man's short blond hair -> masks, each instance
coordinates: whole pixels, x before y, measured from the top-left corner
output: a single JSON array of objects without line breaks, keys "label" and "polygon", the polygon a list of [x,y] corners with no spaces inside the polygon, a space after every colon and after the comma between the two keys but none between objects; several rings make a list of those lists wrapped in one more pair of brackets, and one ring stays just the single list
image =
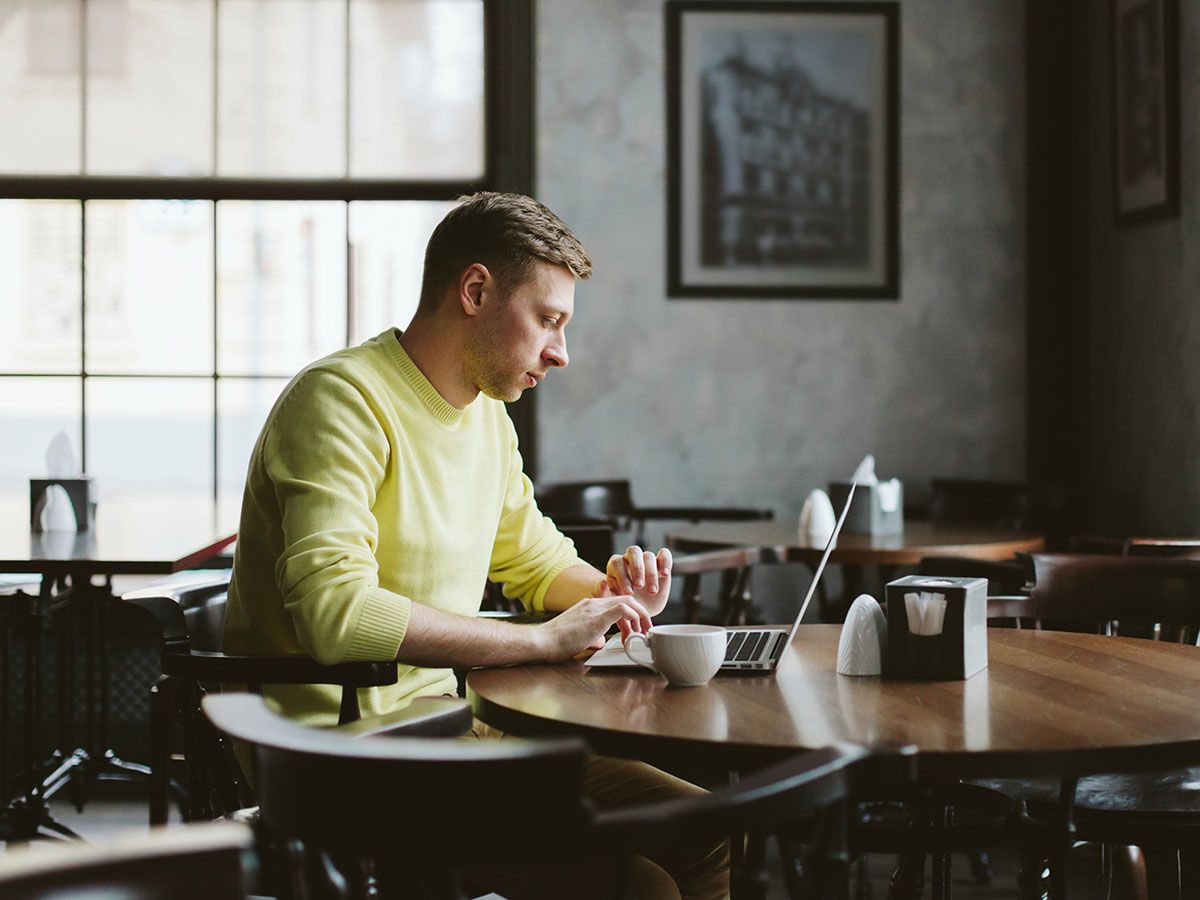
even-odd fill
[{"label": "man's short blond hair", "polygon": [[436,226],[427,245],[418,315],[432,312],[452,284],[470,264],[479,263],[486,266],[503,294],[529,279],[537,260],[565,267],[578,279],[588,279],[592,272],[591,260],[581,243],[556,214],[538,201],[519,193],[479,192],[460,198],[458,205]]}]

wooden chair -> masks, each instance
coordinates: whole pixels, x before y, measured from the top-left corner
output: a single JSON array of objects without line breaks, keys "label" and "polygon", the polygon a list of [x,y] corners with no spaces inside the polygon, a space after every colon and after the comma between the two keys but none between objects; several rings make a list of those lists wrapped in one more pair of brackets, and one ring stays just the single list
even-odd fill
[{"label": "wooden chair", "polygon": [[1129,556],[1148,557],[1187,557],[1200,555],[1200,538],[1191,538],[1131,537],[1126,539],[1124,546],[1124,554]]},{"label": "wooden chair", "polygon": [[343,723],[359,719],[357,688],[393,684],[397,676],[396,661],[354,662],[325,666],[303,655],[269,658],[227,654],[220,651],[229,573],[188,584],[159,586],[128,593],[121,599],[152,614],[160,627],[160,658],[162,674],[151,692],[151,751],[150,824],[155,825],[167,822],[172,732],[178,728],[184,756],[185,789],[178,791],[185,821],[212,819],[252,805],[252,795],[227,742],[211,731],[199,712],[201,698],[221,684],[245,684],[252,692],[261,692],[263,684],[333,684],[343,687],[339,720]]},{"label": "wooden chair", "polygon": [[704,575],[720,575],[720,587],[717,598],[718,612],[714,620],[727,625],[745,625],[753,603],[753,571],[756,566],[785,563],[786,559],[779,549],[768,547],[746,547],[709,551],[675,556],[672,563],[672,578],[682,578],[683,616],[685,622],[693,623],[700,622],[704,605]]},{"label": "wooden chair", "polygon": [[[1039,779],[995,781],[987,784],[1020,800],[1027,807],[1022,835],[1060,863],[1071,840],[1084,840],[1111,846],[1137,845],[1156,855],[1160,870],[1185,871],[1195,879],[1193,850],[1200,845],[1200,799],[1193,787],[1200,779],[1195,750],[1164,747],[1126,753],[1116,773],[1098,773],[1084,766],[1058,784]],[[1159,640],[1169,635],[1194,644],[1200,631],[1200,560],[1181,558],[1137,558],[1097,555],[1035,554],[1030,558],[1036,580],[1028,596],[990,597],[988,616],[1027,617],[1037,621],[1062,620],[1088,623],[1095,632],[1119,635],[1136,624]],[[1200,883],[1193,881],[1184,896],[1193,896]],[[1160,883],[1150,896],[1166,896]],[[1026,884],[1026,891],[1039,891],[1037,884]],[[1026,871],[1041,869],[1033,860]]]},{"label": "wooden chair", "polygon": [[1017,558],[1010,560],[996,561],[947,556],[930,556],[922,559],[918,567],[918,573],[923,575],[957,577],[979,577],[987,579],[989,595],[1015,595],[1027,593],[1031,587],[1032,575],[1027,559]]},{"label": "wooden chair", "polygon": [[[620,810],[595,812],[580,793],[587,747],[578,739],[530,741],[347,740],[344,735],[305,728],[271,713],[261,699],[247,694],[206,697],[203,709],[219,730],[254,747],[263,823],[281,837],[327,851],[380,888],[384,897],[406,889],[405,897],[460,898],[461,871],[475,867],[520,867],[547,860],[611,859],[615,871],[627,876],[635,852],[701,838],[723,837],[742,830],[758,837],[817,810],[822,818],[805,861],[806,886],[835,896],[845,882],[845,800],[850,769],[870,762],[866,750],[842,745],[805,753],[709,795]],[[738,873],[739,891],[756,895],[762,874],[755,866],[747,866]],[[515,842],[494,840],[499,832],[533,837]],[[617,897],[627,882],[626,877],[616,877]]]},{"label": "wooden chair", "polygon": [[233,823],[192,825],[102,844],[58,844],[19,854],[7,853],[0,859],[0,895],[7,900],[69,900],[86,897],[138,900],[206,900],[210,898],[245,898],[244,872],[254,839],[249,827]]},{"label": "wooden chair", "polygon": [[625,480],[560,483],[537,490],[537,499],[540,509],[560,525],[607,521],[619,530],[634,529],[634,543],[644,545],[646,537],[646,522],[652,520],[683,520],[697,522],[707,520],[739,521],[744,520],[768,520],[773,518],[773,511],[768,509],[733,507],[661,506],[657,507],[638,506],[632,499],[630,482]]}]

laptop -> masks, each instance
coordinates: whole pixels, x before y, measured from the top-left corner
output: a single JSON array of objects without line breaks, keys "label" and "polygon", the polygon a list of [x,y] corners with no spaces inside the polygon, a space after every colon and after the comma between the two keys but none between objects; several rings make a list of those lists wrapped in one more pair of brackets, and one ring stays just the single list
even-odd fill
[{"label": "laptop", "polygon": [[[769,629],[728,627],[725,658],[721,666],[722,671],[734,670],[767,673],[773,671],[784,657],[784,652],[793,639],[819,583],[834,545],[846,519],[857,485],[852,482],[843,508],[827,543],[811,584],[790,629],[774,628]],[[625,653],[620,634],[616,634],[605,644],[604,648],[585,661],[585,666],[594,667],[626,666],[634,664]]]}]

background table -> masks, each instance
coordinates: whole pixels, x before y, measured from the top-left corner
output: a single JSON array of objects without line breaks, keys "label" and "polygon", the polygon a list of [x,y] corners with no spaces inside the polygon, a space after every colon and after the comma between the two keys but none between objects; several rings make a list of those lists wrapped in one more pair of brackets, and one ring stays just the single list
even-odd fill
[{"label": "background table", "polygon": [[[41,580],[36,597],[21,593],[0,598],[9,613],[20,606],[18,614],[25,622],[23,713],[25,754],[24,768],[34,775],[0,814],[0,839],[29,838],[46,829],[70,836],[70,832],[50,817],[46,801],[75,778],[89,779],[115,771],[145,774],[144,767],[119,760],[108,747],[108,620],[113,593],[112,578],[119,575],[165,575],[184,570],[213,556],[234,541],[239,501],[192,494],[179,496],[131,497],[99,502],[94,526],[83,532],[30,532],[28,497],[0,497],[0,573],[29,573]],[[57,679],[58,735],[67,734],[69,712],[79,702],[69,695],[75,667],[86,673],[83,702],[85,736],[77,749],[67,752],[64,746],[46,763],[41,763],[42,680]],[[65,637],[54,676],[42,672],[42,636],[69,603],[87,617],[85,636],[88,652],[82,655],[70,641],[71,628],[60,629]],[[0,746],[0,800],[6,799],[8,746]],[[0,727],[8,721],[7,669],[2,673],[3,703],[0,707]]]},{"label": "background table", "polygon": [[[832,562],[891,566],[916,564],[926,556],[949,555],[991,560],[1010,559],[1015,552],[1039,552],[1045,547],[1045,539],[1037,534],[990,526],[922,521],[910,521],[901,534],[876,536],[841,534],[830,558]],[[800,541],[794,525],[778,521],[753,521],[749,522],[709,523],[669,531],[665,539],[673,551],[690,552],[740,546],[763,546],[780,548],[790,561],[817,564],[825,546]]]},{"label": "background table", "polygon": [[[894,578],[896,567],[917,564],[926,556],[956,556],[987,560],[1010,560],[1016,552],[1040,552],[1046,545],[1042,535],[1000,527],[948,522],[909,521],[901,534],[876,536],[841,534],[830,556],[830,562],[841,564],[844,588],[840,601],[832,601],[823,581],[818,594],[819,618],[827,622],[842,622],[851,599],[864,591],[882,599],[882,586]],[[772,547],[785,561],[804,564],[812,571],[819,562],[825,546],[800,540],[795,526],[778,520],[701,524],[669,531],[665,541],[674,552],[687,553],[734,547]],[[879,566],[879,577],[869,584],[863,569],[867,565]]]},{"label": "background table", "polygon": [[834,669],[840,626],[803,625],[775,676],[721,674],[703,688],[672,688],[652,673],[633,670],[587,671],[581,663],[474,670],[468,675],[468,693],[477,716],[500,730],[526,735],[579,734],[598,752],[643,759],[665,766],[692,763],[718,768],[753,769],[797,751],[843,741],[865,744],[914,744],[918,749],[921,776],[933,780],[992,775],[1051,774],[1119,766],[1132,748],[1200,751],[1200,647],[1084,634],[990,629],[988,669],[965,681],[911,682],[837,675]]},{"label": "background table", "polygon": [[216,554],[233,541],[241,498],[224,498],[215,502],[211,496],[187,495],[171,497],[131,497],[99,502],[94,526],[86,532],[52,532],[36,533],[29,531],[29,497],[0,497],[0,572],[71,576],[132,574],[168,574],[179,571]]}]

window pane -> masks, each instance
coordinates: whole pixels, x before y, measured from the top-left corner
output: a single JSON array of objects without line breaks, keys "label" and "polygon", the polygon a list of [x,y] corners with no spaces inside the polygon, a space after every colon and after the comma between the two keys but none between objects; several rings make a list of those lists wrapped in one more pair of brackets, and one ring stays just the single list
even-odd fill
[{"label": "window pane", "polygon": [[346,269],[345,204],[341,202],[222,202],[218,204],[219,276],[218,303],[219,337],[219,371],[228,374],[265,374],[290,375],[314,359],[346,346]]},{"label": "window pane", "polygon": [[81,204],[74,201],[32,201],[0,200],[0,323],[0,370],[19,372],[80,372],[80,246]]},{"label": "window pane", "polygon": [[266,176],[342,176],[345,172],[344,106],[345,0],[221,0],[219,7],[219,174]]},{"label": "window pane", "polygon": [[352,248],[354,301],[354,324],[352,343],[357,344],[391,327],[406,328],[416,310],[420,291],[425,247],[434,228],[455,204],[450,202],[388,202],[363,201],[350,203],[350,228]]},{"label": "window pane", "polygon": [[90,0],[87,4],[88,84],[86,169],[92,174],[208,175],[212,172],[213,0]]},{"label": "window pane", "polygon": [[483,4],[477,0],[356,0],[351,5],[351,175],[362,177],[450,178],[480,176],[483,170]]},{"label": "window pane", "polygon": [[80,6],[77,0],[0,0],[0,120],[4,125],[0,148],[0,171],[15,173],[48,173],[77,174],[80,169]]},{"label": "window pane", "polygon": [[211,379],[118,379],[89,377],[86,387],[88,442],[88,471],[93,476],[101,499],[119,494],[159,491],[171,494],[212,493],[212,463],[213,392]]},{"label": "window pane", "polygon": [[81,462],[80,422],[81,418],[81,392],[78,378],[0,378],[0,432],[3,436],[3,450],[0,454],[0,493],[28,493],[28,478],[46,475],[45,453],[50,442],[59,431],[65,432],[71,442],[77,462]]},{"label": "window pane", "polygon": [[212,202],[165,200],[161,201],[89,201],[86,205],[87,371],[113,373],[211,373],[213,364],[212,279]]},{"label": "window pane", "polygon": [[221,495],[240,495],[243,489],[250,454],[269,411],[287,383],[287,379],[221,379],[218,383],[218,407],[219,485]]}]

